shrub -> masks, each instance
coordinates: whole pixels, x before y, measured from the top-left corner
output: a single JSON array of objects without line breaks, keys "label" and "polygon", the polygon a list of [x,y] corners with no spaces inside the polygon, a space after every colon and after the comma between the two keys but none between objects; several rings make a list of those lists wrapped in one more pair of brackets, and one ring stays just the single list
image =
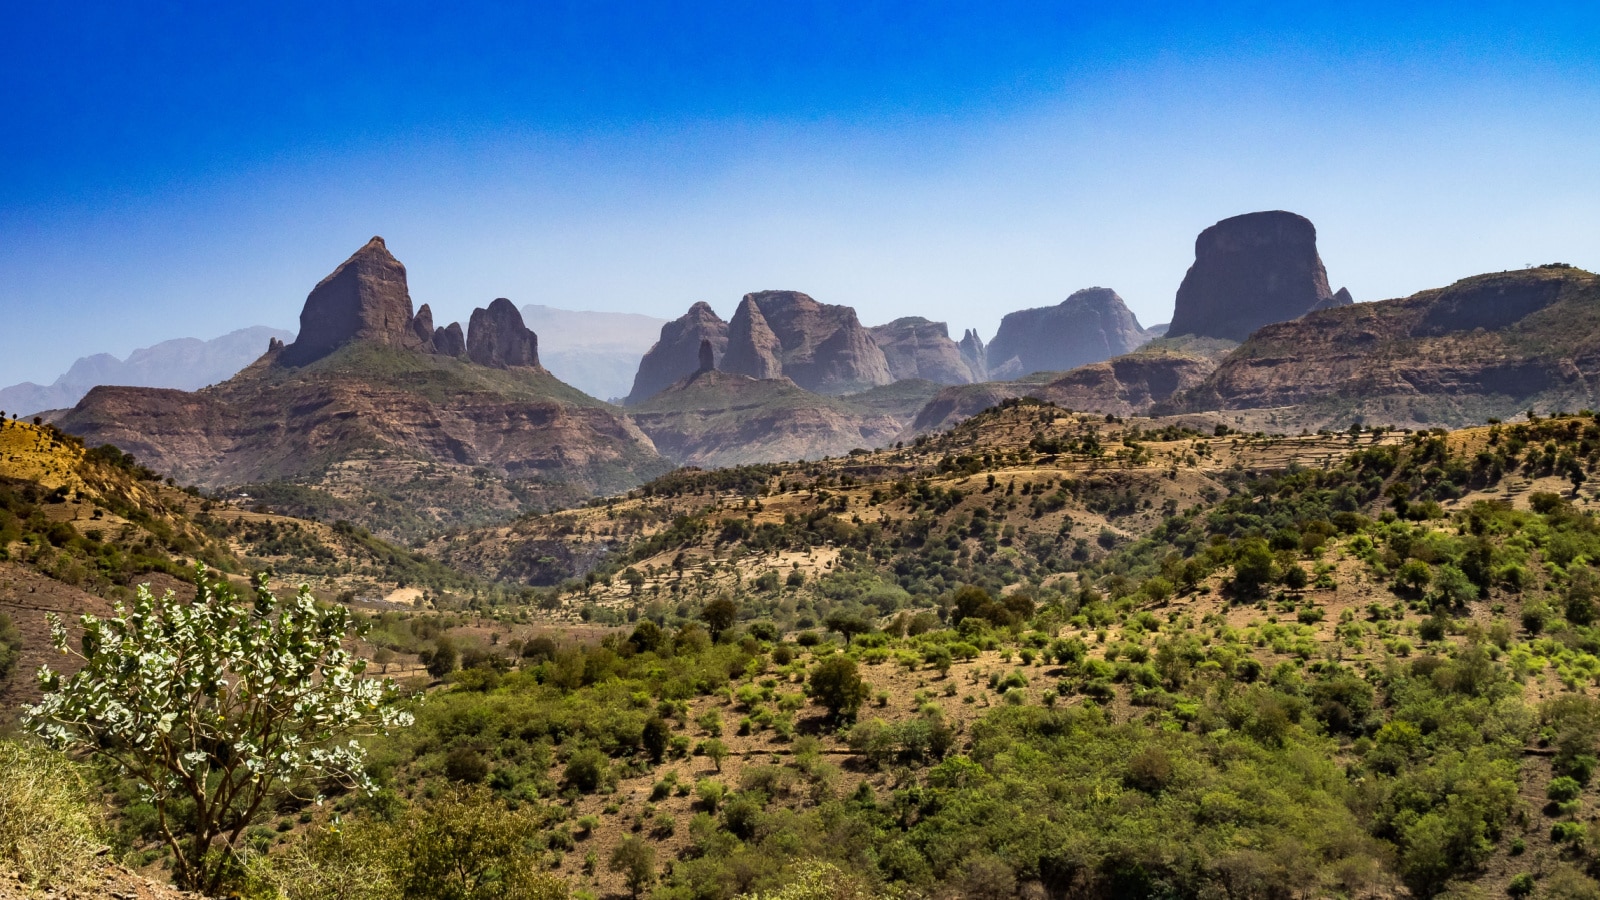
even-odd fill
[{"label": "shrub", "polygon": [[609,759],[598,749],[591,747],[584,747],[576,750],[570,755],[563,776],[565,783],[585,793],[591,793],[610,783],[612,775]]},{"label": "shrub", "polygon": [[1562,776],[1553,779],[1547,786],[1546,795],[1549,800],[1560,803],[1576,799],[1581,795],[1582,786],[1576,779],[1566,776]]},{"label": "shrub", "polygon": [[636,836],[627,836],[613,850],[608,865],[610,871],[622,874],[633,896],[638,897],[655,879],[655,850]]},{"label": "shrub", "polygon": [[59,889],[79,884],[97,862],[101,814],[92,791],[87,786],[77,767],[61,754],[9,742],[0,742],[0,864],[16,871],[27,885],[49,884]]}]

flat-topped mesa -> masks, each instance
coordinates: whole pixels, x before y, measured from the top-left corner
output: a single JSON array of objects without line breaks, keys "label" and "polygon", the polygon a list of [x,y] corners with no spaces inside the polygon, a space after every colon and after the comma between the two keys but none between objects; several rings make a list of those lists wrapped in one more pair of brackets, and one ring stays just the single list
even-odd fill
[{"label": "flat-topped mesa", "polygon": [[729,326],[729,345],[720,365],[723,371],[764,379],[786,376],[805,389],[821,393],[836,394],[854,392],[894,382],[885,355],[850,307],[819,303],[807,295],[796,291],[763,291],[745,295]]},{"label": "flat-topped mesa", "polygon": [[491,368],[538,367],[537,336],[526,326],[516,305],[506,298],[497,298],[486,308],[475,309],[470,317],[466,343],[466,356],[471,362]]},{"label": "flat-topped mesa", "polygon": [[727,350],[729,337],[728,326],[706,302],[695,302],[685,315],[662,326],[659,339],[642,358],[630,392],[625,402],[629,405],[637,404],[669,387],[688,375],[693,374],[702,366],[701,346],[709,341],[713,354],[713,362]]},{"label": "flat-topped mesa", "polygon": [[1241,341],[1264,325],[1295,319],[1315,310],[1351,304],[1349,291],[1332,292],[1316,246],[1316,228],[1307,218],[1285,211],[1247,213],[1221,221],[1201,232],[1195,243],[1195,259],[1178,290],[1169,336],[1196,335]]},{"label": "flat-topped mesa", "polygon": [[989,378],[1011,378],[1041,371],[1064,371],[1101,361],[1130,352],[1150,339],[1119,295],[1109,288],[1093,287],[1077,291],[1055,306],[1022,310],[1005,315],[996,335],[984,351]]},{"label": "flat-topped mesa", "polygon": [[311,363],[354,341],[367,341],[394,348],[431,352],[432,346],[414,329],[412,303],[408,292],[405,268],[388,250],[382,238],[375,236],[319,283],[308,296],[300,316],[300,332],[277,359],[282,365],[299,366]]},{"label": "flat-topped mesa", "polygon": [[964,357],[962,350],[949,336],[947,324],[920,317],[904,317],[885,324],[867,329],[884,354],[894,380],[922,379],[942,384],[964,384],[980,380]]}]

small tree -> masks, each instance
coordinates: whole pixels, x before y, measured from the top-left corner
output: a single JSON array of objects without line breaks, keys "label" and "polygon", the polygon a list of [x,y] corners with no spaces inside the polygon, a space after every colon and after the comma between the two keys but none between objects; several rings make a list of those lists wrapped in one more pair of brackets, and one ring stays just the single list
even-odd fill
[{"label": "small tree", "polygon": [[867,633],[872,631],[872,624],[861,616],[844,612],[837,612],[829,614],[824,622],[824,626],[830,631],[839,633],[845,638],[847,645],[852,642],[854,636]]},{"label": "small tree", "polygon": [[701,743],[702,752],[712,761],[718,773],[722,772],[722,764],[729,752],[727,747],[719,738],[709,738]]},{"label": "small tree", "polygon": [[809,676],[809,686],[812,697],[828,709],[832,718],[838,723],[853,717],[869,693],[869,688],[861,678],[855,661],[841,654],[836,654],[821,661],[813,668]]},{"label": "small tree", "polygon": [[281,794],[325,781],[370,790],[362,747],[343,738],[409,724],[411,716],[394,708],[393,683],[361,678],[365,664],[342,646],[355,621],[347,607],[320,605],[305,587],[289,602],[279,602],[260,577],[253,602],[245,600],[225,581],[213,581],[197,566],[198,589],[193,602],[179,602],[170,592],[158,603],[146,585],[139,589],[130,611],[119,603],[110,619],[82,616],[82,653],[68,649],[66,627],[52,616],[52,639],[57,651],[78,656],[84,667],[69,679],[45,666],[38,671],[42,702],[25,710],[26,722],[54,746],[98,755],[140,785],[156,812],[158,832],[173,854],[173,873],[182,886],[214,894],[233,865],[239,840],[256,815]]},{"label": "small tree", "polygon": [[733,625],[737,618],[739,607],[734,601],[726,597],[717,597],[706,604],[701,611],[700,616],[701,620],[705,622],[713,641],[717,640],[721,634]]},{"label": "small tree", "polygon": [[655,876],[655,850],[637,836],[630,835],[622,840],[613,850],[608,867],[610,871],[622,874],[632,894],[636,898],[651,884]]}]

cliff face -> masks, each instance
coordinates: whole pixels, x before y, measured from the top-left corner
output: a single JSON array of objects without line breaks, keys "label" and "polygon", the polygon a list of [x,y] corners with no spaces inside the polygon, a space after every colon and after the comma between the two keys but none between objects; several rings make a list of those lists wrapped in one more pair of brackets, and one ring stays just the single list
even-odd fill
[{"label": "cliff face", "polygon": [[1282,210],[1247,214],[1226,219],[1202,231],[1195,243],[1195,260],[1177,291],[1174,315],[1168,333],[1172,335],[1195,335],[1241,341],[1261,326],[1294,319],[1313,311],[1352,303],[1349,291],[1332,292],[1316,243],[1316,229],[1308,219]]},{"label": "cliff face", "polygon": [[964,357],[961,347],[950,339],[946,323],[932,321],[919,317],[906,317],[867,330],[883,352],[892,378],[897,381],[920,378],[942,384],[964,384],[979,380]]},{"label": "cliff face", "polygon": [[802,293],[791,291],[766,291],[745,295],[729,325],[728,348],[719,366],[725,371],[758,379],[789,378],[802,388],[826,394],[843,394],[888,384],[894,380],[883,352],[849,307],[822,304]]},{"label": "cliff face", "polygon": [[697,370],[700,365],[699,349],[702,343],[709,342],[715,358],[720,359],[726,352],[729,340],[728,324],[722,320],[707,303],[697,302],[681,317],[661,326],[659,339],[643,356],[626,402],[630,406],[640,403]]},{"label": "cliff face", "polygon": [[1600,278],[1578,269],[1558,265],[1475,277],[1405,298],[1331,309],[1258,329],[1200,385],[1159,408],[1175,410],[1237,410],[1291,407],[1295,425],[1344,427],[1353,420],[1400,425],[1448,425],[1480,422],[1487,417],[1510,417],[1532,406],[1543,410],[1592,407],[1600,403]]},{"label": "cliff face", "polygon": [[1130,352],[1150,339],[1115,290],[1095,287],[1078,291],[1056,306],[1023,310],[1007,314],[985,352],[987,373],[990,378],[1010,378],[1041,371],[1064,371]]},{"label": "cliff face", "polygon": [[889,442],[903,427],[899,418],[839,398],[821,396],[803,389],[786,378],[762,380],[710,369],[693,374],[631,409],[629,414],[662,453],[679,464],[712,467],[840,455],[857,448],[874,448]]}]

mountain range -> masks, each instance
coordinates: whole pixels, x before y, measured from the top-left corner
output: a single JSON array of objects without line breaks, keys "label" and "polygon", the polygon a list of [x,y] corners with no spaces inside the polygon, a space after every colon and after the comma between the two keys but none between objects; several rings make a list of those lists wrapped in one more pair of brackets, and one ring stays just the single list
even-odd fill
[{"label": "mountain range", "polygon": [[[1597,402],[1590,376],[1600,358],[1600,292],[1594,275],[1563,265],[1480,276],[1408,298],[1357,304],[1346,290],[1331,291],[1311,221],[1275,210],[1223,219],[1196,238],[1194,262],[1178,287],[1172,325],[1145,328],[1110,287],[1078,289],[1058,305],[1010,312],[987,344],[972,330],[953,341],[946,324],[915,316],[866,327],[854,310],[787,289],[746,293],[728,321],[703,301],[672,322],[614,313],[577,313],[497,299],[472,313],[468,324],[435,325],[428,304],[413,309],[403,266],[376,237],[309,293],[293,343],[272,336],[266,353],[224,382],[194,391],[131,386],[95,388],[55,421],[92,442],[113,442],[167,475],[211,489],[246,487],[292,510],[350,518],[406,537],[626,489],[678,464],[708,467],[840,455],[937,432],[1004,400],[1027,397],[1103,414],[1226,412],[1238,423],[1279,430],[1368,424],[1459,425],[1539,408],[1576,408]],[[572,373],[593,362],[582,381],[624,404],[605,403],[547,369],[558,356]]]}]

